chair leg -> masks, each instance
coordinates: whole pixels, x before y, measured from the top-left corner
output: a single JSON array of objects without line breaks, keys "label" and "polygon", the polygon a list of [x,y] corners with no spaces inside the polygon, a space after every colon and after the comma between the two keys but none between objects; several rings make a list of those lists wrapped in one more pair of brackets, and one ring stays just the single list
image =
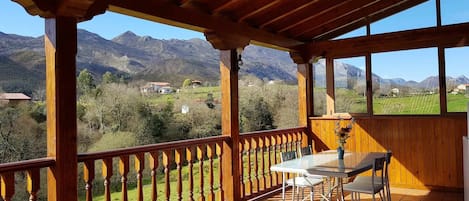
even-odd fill
[{"label": "chair leg", "polygon": [[389,181],[387,181],[386,186],[387,192],[386,190],[387,196],[387,201],[391,201],[391,195]]},{"label": "chair leg", "polygon": [[375,194],[372,194],[372,200],[375,201],[376,201],[375,196]]}]

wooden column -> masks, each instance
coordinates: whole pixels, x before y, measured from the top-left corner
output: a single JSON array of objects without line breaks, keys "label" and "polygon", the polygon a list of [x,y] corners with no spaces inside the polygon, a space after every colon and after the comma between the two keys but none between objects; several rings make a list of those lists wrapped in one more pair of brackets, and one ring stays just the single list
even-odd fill
[{"label": "wooden column", "polygon": [[[300,53],[296,52],[291,52],[290,55],[293,60],[297,65],[298,94],[298,122],[299,126],[308,126],[308,117],[312,115],[312,107],[313,109],[312,100],[312,64],[308,62],[310,60],[304,58]],[[302,137],[302,146],[312,145],[312,134],[305,133]],[[308,131],[312,129],[308,129]]]},{"label": "wooden column", "polygon": [[224,144],[223,148],[224,152],[222,156],[223,160],[223,183],[225,196],[225,200],[240,200],[240,169],[238,164],[240,163],[239,156],[239,120],[238,113],[239,115],[238,94],[238,66],[236,50],[220,50],[220,57],[221,86],[222,96],[222,135],[227,135],[231,137],[231,141]]},{"label": "wooden column", "polygon": [[76,60],[75,62],[77,47],[77,24],[75,18],[63,17],[45,19],[45,45],[46,63],[47,131],[47,155],[56,159],[56,164],[48,169],[48,201],[77,201],[77,152],[76,93]]},{"label": "wooden column", "polygon": [[327,58],[326,59],[326,86],[327,90],[326,99],[326,114],[327,116],[331,116],[335,114],[335,91],[334,74],[334,70],[333,59],[329,57]]},{"label": "wooden column", "polygon": [[230,136],[231,140],[224,143],[223,148],[222,160],[223,170],[222,178],[223,184],[224,200],[241,200],[241,180],[240,176],[241,172],[240,166],[239,141],[239,118],[238,89],[238,69],[239,71],[238,54],[236,49],[243,48],[249,44],[249,39],[237,37],[233,35],[229,35],[212,32],[208,32],[204,34],[213,47],[220,50],[221,95],[222,111],[222,135]]}]

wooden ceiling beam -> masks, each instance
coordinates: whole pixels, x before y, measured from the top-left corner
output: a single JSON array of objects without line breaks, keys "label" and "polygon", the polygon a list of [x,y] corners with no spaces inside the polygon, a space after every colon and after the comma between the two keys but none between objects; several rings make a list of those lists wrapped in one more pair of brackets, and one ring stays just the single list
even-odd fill
[{"label": "wooden ceiling beam", "polygon": [[[305,38],[307,37],[311,38],[315,38],[325,34],[329,33],[338,29],[345,28],[349,27],[350,25],[363,20],[366,24],[366,17],[374,15],[385,11],[392,7],[398,6],[408,1],[398,0],[385,0],[370,5],[361,9],[357,10],[344,16],[337,18],[333,20],[322,23],[315,26],[313,26],[301,32],[294,36],[299,38],[302,34]],[[350,20],[355,19],[357,20]]]},{"label": "wooden ceiling beam", "polygon": [[218,7],[212,9],[212,14],[216,14],[220,13],[229,8],[237,4],[241,1],[243,0],[228,0],[230,1],[225,1],[222,3],[218,5]]},{"label": "wooden ceiling beam", "polygon": [[452,25],[420,29],[390,33],[359,37],[330,41],[318,41],[310,43],[304,47],[309,56],[318,55],[329,57],[347,57],[363,55],[369,52],[374,53],[394,51],[416,49],[434,47],[457,47],[469,45],[469,23],[462,24]]},{"label": "wooden ceiling beam", "polygon": [[238,20],[236,21],[241,22],[246,20],[246,19],[255,15],[262,12],[262,11],[267,10],[276,5],[280,4],[283,0],[256,0],[258,1],[253,1],[249,3],[246,7],[247,8],[239,9],[243,12],[239,14],[238,15]]},{"label": "wooden ceiling beam", "polygon": [[305,8],[289,17],[279,20],[275,23],[269,26],[275,27],[274,29],[279,33],[284,32],[309,20],[328,12],[335,9],[337,7],[347,3],[353,2],[355,0],[329,0],[327,1],[320,1],[315,4],[311,4],[311,6]]},{"label": "wooden ceiling beam", "polygon": [[289,16],[294,13],[296,13],[305,8],[319,1],[320,0],[300,0],[296,1],[283,1],[283,3],[279,4],[274,8],[270,10],[262,12],[265,14],[260,16],[259,19],[253,20],[254,23],[258,25],[258,27],[263,28],[277,21],[285,18]]},{"label": "wooden ceiling beam", "polygon": [[176,5],[163,0],[142,1],[124,0],[110,0],[109,10],[119,13],[161,23],[184,28],[201,32],[214,31],[221,34],[225,33],[232,34],[234,33],[240,36],[249,38],[257,44],[261,44],[273,48],[285,50],[288,49],[293,49],[298,46],[304,44],[303,42],[280,35],[254,28],[244,23],[237,23],[220,16],[214,16],[207,13],[196,10],[182,8]]},{"label": "wooden ceiling beam", "polygon": [[361,13],[361,8],[366,7],[380,1],[378,0],[354,0],[349,2],[344,1],[344,3],[336,7],[311,18],[302,21],[291,26],[286,27],[279,32],[282,33],[286,32],[292,36],[299,36],[306,32],[318,27],[322,25],[336,20],[337,19],[345,18],[351,21],[357,18],[346,17],[354,13]]},{"label": "wooden ceiling beam", "polygon": [[90,19],[96,15],[102,14],[106,11],[108,4],[108,0],[59,0],[55,1],[45,0],[13,0],[17,3],[23,6],[30,15],[37,15],[44,18],[65,17],[72,17],[79,21],[85,21]]},{"label": "wooden ceiling beam", "polygon": [[402,3],[393,6],[370,15],[367,18],[363,18],[353,23],[348,24],[344,27],[333,30],[328,31],[316,36],[313,40],[323,40],[332,39],[340,36],[367,25],[368,23],[372,23],[390,16],[402,11],[420,4],[429,0],[409,0]]}]

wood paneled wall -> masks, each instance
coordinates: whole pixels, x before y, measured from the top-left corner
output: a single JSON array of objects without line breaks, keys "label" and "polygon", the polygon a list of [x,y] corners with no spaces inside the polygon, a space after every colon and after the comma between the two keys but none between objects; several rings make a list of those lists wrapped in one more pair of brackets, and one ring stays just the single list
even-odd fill
[{"label": "wood paneled wall", "polygon": [[[346,150],[359,152],[380,151],[393,150],[393,155],[390,168],[390,179],[391,185],[396,186],[418,188],[456,190],[461,190],[463,186],[462,143],[462,136],[466,135],[467,129],[466,117],[463,115],[444,117],[435,116],[423,117],[358,117],[351,133],[351,138],[347,139]],[[316,151],[331,149],[335,149],[337,146],[336,137],[334,131],[336,119],[310,118],[310,123]]]}]

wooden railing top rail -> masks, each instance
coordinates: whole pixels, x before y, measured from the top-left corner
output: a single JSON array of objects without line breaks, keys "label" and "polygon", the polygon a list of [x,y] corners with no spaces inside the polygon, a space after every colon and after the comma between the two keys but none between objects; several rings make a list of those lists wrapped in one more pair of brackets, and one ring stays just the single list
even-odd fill
[{"label": "wooden railing top rail", "polygon": [[208,137],[204,138],[183,140],[170,142],[159,143],[155,144],[145,145],[128,148],[116,149],[108,151],[97,152],[89,153],[82,153],[78,154],[78,162],[83,162],[89,160],[95,160],[112,157],[115,157],[123,155],[130,155],[145,152],[150,152],[159,150],[178,149],[202,144],[213,143],[221,142],[229,140],[231,138],[228,136],[214,136],[212,137]]},{"label": "wooden railing top rail", "polygon": [[43,158],[33,159],[15,162],[6,163],[0,164],[0,173],[16,171],[23,171],[38,168],[52,167],[55,163],[55,158],[51,157],[45,157]]},{"label": "wooden railing top rail", "polygon": [[270,130],[251,132],[243,133],[239,136],[241,140],[251,138],[256,137],[273,136],[286,133],[303,132],[307,130],[307,127],[293,127],[295,128],[281,129]]}]

